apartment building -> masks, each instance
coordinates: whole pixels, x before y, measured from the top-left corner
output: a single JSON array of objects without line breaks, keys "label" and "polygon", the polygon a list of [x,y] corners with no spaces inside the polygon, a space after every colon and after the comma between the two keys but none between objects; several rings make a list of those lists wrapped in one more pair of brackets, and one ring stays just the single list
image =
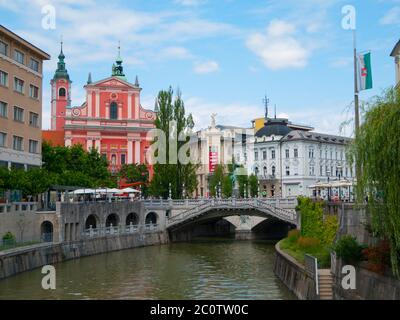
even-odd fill
[{"label": "apartment building", "polygon": [[43,61],[51,59],[48,54],[22,38],[0,24],[0,166],[11,168],[22,168],[27,169],[33,167],[41,166],[41,137],[42,101]]}]

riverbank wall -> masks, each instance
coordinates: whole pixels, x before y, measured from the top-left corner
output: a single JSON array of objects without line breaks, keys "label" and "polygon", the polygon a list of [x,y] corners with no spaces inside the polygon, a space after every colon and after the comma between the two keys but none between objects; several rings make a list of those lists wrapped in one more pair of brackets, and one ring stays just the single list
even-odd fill
[{"label": "riverbank wall", "polygon": [[147,246],[165,244],[169,242],[168,235],[166,231],[154,231],[150,232],[115,235],[109,235],[101,237],[96,237],[72,242],[54,243],[47,243],[24,247],[14,249],[0,252],[0,280],[23,272],[28,271],[47,265],[52,265],[69,260],[108,252]]},{"label": "riverbank wall", "polygon": [[280,249],[279,242],[275,245],[274,274],[284,283],[289,290],[295,294],[298,299],[303,300],[313,300],[317,299],[316,292],[316,286],[315,281],[312,274],[311,274],[306,270],[304,265],[301,264],[292,257],[287,254]]}]

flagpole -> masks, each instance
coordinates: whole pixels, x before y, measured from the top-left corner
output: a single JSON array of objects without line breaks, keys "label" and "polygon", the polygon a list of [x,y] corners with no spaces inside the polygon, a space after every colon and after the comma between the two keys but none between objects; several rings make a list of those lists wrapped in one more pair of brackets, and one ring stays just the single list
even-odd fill
[{"label": "flagpole", "polygon": [[[353,32],[353,39],[354,61],[354,96],[355,118],[354,116],[355,124],[355,138],[357,138],[359,133],[359,125],[360,127],[359,118],[359,95],[358,82],[357,53],[356,44],[357,46],[356,39],[356,30],[354,27]],[[356,179],[359,180],[361,177],[361,166],[359,162],[359,158],[358,160],[356,156],[355,163],[356,170],[355,175]]]},{"label": "flagpole", "polygon": [[359,93],[357,81],[358,76],[357,75],[357,59],[356,38],[356,29],[354,29],[353,31],[353,35],[354,65],[354,94],[355,114],[355,137],[357,137],[359,128]]}]

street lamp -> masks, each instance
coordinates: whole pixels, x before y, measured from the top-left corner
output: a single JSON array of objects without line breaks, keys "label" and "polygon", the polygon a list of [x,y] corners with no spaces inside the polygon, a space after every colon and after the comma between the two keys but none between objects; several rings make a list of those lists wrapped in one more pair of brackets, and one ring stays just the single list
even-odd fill
[{"label": "street lamp", "polygon": [[245,182],[244,187],[244,198],[247,198],[247,185]]},{"label": "street lamp", "polygon": [[218,198],[221,198],[221,183],[219,180],[218,187]]},{"label": "street lamp", "polygon": [[182,198],[184,199],[186,194],[185,185],[185,183],[183,183],[182,188],[183,188],[182,191]]},{"label": "street lamp", "polygon": [[171,183],[169,183],[169,199],[172,199],[172,192],[171,187]]}]

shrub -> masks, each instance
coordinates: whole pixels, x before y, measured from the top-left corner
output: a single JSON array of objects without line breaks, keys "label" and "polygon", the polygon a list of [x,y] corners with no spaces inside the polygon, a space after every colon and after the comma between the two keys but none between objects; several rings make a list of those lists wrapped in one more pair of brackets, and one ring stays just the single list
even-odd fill
[{"label": "shrub", "polygon": [[330,215],[325,218],[325,220],[323,226],[323,232],[321,242],[326,245],[332,245],[334,240],[335,240],[336,235],[339,225],[338,219],[336,215]]},{"label": "shrub", "polygon": [[288,231],[288,239],[290,243],[296,243],[300,236],[300,230],[295,229]]},{"label": "shrub", "polygon": [[320,240],[315,238],[307,237],[299,237],[298,241],[297,242],[298,246],[303,249],[309,249],[311,248],[320,246]]},{"label": "shrub", "polygon": [[16,241],[16,239],[14,235],[9,231],[3,235],[2,239],[4,244],[14,244]]},{"label": "shrub", "polygon": [[383,240],[378,243],[378,246],[368,247],[362,250],[363,257],[367,260],[367,269],[373,272],[384,274],[385,268],[386,266],[390,265],[390,246],[388,241]]},{"label": "shrub", "polygon": [[333,247],[333,249],[336,253],[338,257],[342,258],[345,263],[356,263],[362,260],[363,256],[362,251],[364,247],[357,242],[356,238],[349,235],[348,235],[341,237]]}]

